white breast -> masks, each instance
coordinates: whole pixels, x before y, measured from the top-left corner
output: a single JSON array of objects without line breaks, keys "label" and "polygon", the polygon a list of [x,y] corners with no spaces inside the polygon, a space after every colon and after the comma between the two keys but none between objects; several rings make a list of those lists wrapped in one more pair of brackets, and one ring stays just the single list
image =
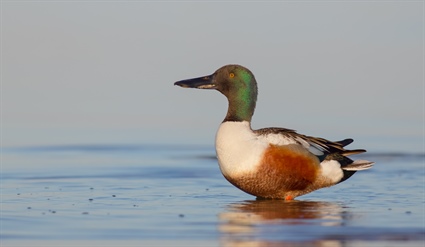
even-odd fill
[{"label": "white breast", "polygon": [[221,171],[226,176],[234,177],[249,171],[253,171],[259,163],[263,153],[267,147],[269,143],[259,140],[258,137],[251,130],[249,122],[244,121],[242,122],[225,122],[220,125],[216,137],[216,152]]}]

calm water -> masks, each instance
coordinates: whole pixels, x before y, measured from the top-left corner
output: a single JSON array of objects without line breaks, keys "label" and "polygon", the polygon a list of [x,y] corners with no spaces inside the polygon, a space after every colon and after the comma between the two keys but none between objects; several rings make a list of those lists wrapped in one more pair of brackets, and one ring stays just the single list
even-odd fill
[{"label": "calm water", "polygon": [[1,187],[1,246],[210,246],[323,246],[327,247],[352,246],[424,246],[425,234],[425,180],[424,155],[390,154],[369,154],[358,157],[376,161],[374,169],[358,173],[342,184],[303,196],[292,202],[273,200],[257,200],[233,187],[222,177],[215,159],[213,147],[205,146],[62,146],[3,149]]}]

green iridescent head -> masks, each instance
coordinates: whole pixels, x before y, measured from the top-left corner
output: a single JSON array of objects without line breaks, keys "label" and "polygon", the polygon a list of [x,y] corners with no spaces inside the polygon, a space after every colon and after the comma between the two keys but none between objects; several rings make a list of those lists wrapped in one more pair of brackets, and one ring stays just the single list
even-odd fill
[{"label": "green iridescent head", "polygon": [[217,70],[211,75],[176,82],[175,85],[188,88],[215,89],[223,94],[228,98],[229,104],[228,112],[224,121],[251,121],[252,116],[255,108],[257,97],[257,84],[253,74],[246,68],[239,65],[226,65]]}]

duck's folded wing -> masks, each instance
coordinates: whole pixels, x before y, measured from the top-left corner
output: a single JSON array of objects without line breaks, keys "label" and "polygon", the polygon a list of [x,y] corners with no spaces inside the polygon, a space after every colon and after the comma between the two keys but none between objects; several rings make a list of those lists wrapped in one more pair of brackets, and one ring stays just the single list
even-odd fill
[{"label": "duck's folded wing", "polygon": [[336,153],[345,156],[367,152],[363,149],[349,150],[343,148],[353,142],[353,139],[346,139],[339,141],[332,142],[323,138],[314,137],[298,134],[295,130],[283,128],[265,128],[253,131],[259,135],[268,136],[272,135],[275,136],[277,135],[282,137],[282,139],[291,140],[295,143],[301,145],[313,154],[319,157],[320,161],[324,159],[330,154]]}]

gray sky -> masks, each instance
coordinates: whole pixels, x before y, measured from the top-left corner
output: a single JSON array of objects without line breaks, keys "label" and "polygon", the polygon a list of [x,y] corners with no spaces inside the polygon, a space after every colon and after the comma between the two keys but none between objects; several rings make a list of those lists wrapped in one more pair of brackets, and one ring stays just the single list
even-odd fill
[{"label": "gray sky", "polygon": [[2,1],[2,36],[2,145],[7,146],[70,144],[171,143],[213,144],[215,133],[226,112],[227,100],[216,91],[182,89],[172,85],[177,80],[210,74],[223,65],[233,63],[244,65],[254,73],[259,84],[259,99],[253,121],[253,128],[272,127],[284,127],[296,129],[301,133],[335,140],[351,137],[356,138],[352,148],[364,148],[374,151],[401,151],[424,152],[424,3],[420,1],[353,1],[253,2],[127,1]]}]

